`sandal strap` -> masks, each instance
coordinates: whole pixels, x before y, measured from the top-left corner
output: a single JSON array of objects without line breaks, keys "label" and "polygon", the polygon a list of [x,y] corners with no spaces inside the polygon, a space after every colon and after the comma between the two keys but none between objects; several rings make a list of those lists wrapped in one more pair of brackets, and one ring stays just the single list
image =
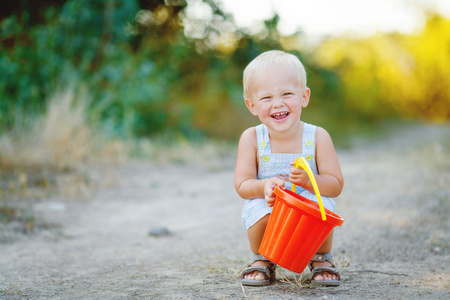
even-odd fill
[{"label": "sandal strap", "polygon": [[[313,279],[317,275],[325,272],[333,274],[337,276],[338,276],[338,280],[341,280],[341,276],[333,262],[333,258],[331,252],[326,252],[328,253],[316,253],[314,257],[310,260],[309,265],[308,265],[311,272],[313,274],[312,277]],[[326,261],[332,265],[330,266],[318,265],[313,267],[313,263],[316,262],[324,262]]]},{"label": "sandal strap", "polygon": [[256,254],[252,252],[251,253],[251,262],[252,260],[251,264],[257,261],[269,261],[269,260],[260,254]]},{"label": "sandal strap", "polygon": [[257,271],[265,275],[266,276],[266,280],[269,279],[271,279],[273,273],[269,267],[265,266],[257,266],[253,267],[249,266],[244,269],[241,275],[241,279],[243,279],[245,275],[254,272],[252,271]]},{"label": "sandal strap", "polygon": [[[275,264],[260,254],[256,254],[252,252],[251,255],[251,261],[243,271],[241,274],[241,278],[243,279],[244,275],[248,274],[254,271],[257,271],[263,273],[266,277],[266,278],[271,280],[274,279],[275,274],[276,264]],[[262,265],[260,266],[253,266],[251,265],[257,261],[266,261],[270,263],[270,267]]]},{"label": "sandal strap", "polygon": [[265,261],[270,262],[270,268],[273,270],[275,270],[276,264],[275,264],[268,259],[263,256],[260,254],[256,254],[252,252],[251,255],[251,260],[249,264],[249,266],[250,266],[257,261]]},{"label": "sandal strap", "polygon": [[310,260],[309,265],[310,270],[313,268],[312,265],[315,262],[325,262],[325,261],[329,262],[332,266],[334,269],[335,267],[335,266],[333,262],[333,257],[330,251],[326,253],[316,253],[312,259]]},{"label": "sandal strap", "polygon": [[316,275],[321,274],[325,272],[333,274],[337,276],[339,278],[336,280],[340,280],[341,279],[341,275],[340,274],[335,267],[318,265],[314,267],[311,272],[312,272],[312,278],[314,279]]}]

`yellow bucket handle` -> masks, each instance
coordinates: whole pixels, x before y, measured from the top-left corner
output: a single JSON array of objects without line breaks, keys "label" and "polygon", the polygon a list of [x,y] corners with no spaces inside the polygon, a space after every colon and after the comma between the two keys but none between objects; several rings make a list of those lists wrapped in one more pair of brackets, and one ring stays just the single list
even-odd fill
[{"label": "yellow bucket handle", "polygon": [[[304,169],[307,173],[309,178],[312,183],[314,191],[318,199],[319,206],[321,214],[322,220],[326,222],[326,216],[321,197],[315,178],[313,173],[309,165],[309,164],[304,157],[299,157],[295,160],[294,167],[296,168],[300,168]],[[292,190],[294,193],[296,188],[295,184],[292,184]]]}]

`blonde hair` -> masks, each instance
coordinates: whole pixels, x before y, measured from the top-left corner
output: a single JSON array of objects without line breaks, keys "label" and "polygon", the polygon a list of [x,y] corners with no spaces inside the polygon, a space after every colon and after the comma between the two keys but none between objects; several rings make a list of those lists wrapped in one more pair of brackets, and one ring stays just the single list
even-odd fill
[{"label": "blonde hair", "polygon": [[243,75],[243,81],[244,97],[245,99],[249,98],[251,93],[249,83],[252,76],[255,72],[259,72],[273,66],[280,66],[289,68],[294,71],[297,75],[299,84],[302,89],[307,89],[306,82],[307,84],[306,73],[305,68],[298,58],[294,55],[278,50],[272,50],[263,53],[258,56],[249,63],[245,69]]}]

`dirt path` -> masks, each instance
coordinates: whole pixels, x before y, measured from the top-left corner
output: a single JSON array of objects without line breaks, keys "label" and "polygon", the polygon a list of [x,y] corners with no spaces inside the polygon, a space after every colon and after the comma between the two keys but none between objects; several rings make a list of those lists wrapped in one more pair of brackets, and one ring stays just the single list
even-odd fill
[{"label": "dirt path", "polygon": [[[276,284],[260,288],[242,287],[235,275],[248,259],[247,240],[240,221],[242,202],[233,189],[234,157],[224,160],[222,168],[212,165],[202,167],[129,163],[117,170],[118,183],[114,186],[96,191],[88,201],[71,201],[57,196],[36,204],[35,211],[42,218],[62,226],[19,237],[12,242],[0,244],[0,299],[237,299],[241,298],[280,299],[448,299],[450,295],[449,223],[450,203],[450,126],[422,126],[404,128],[369,143],[356,141],[354,149],[338,151],[346,182],[344,192],[337,201],[337,211],[345,220],[344,226],[335,231],[334,255],[343,276],[342,286],[335,288],[313,288],[308,283],[309,271],[304,271],[301,286],[294,286],[294,274],[286,270],[278,270],[292,282],[284,282],[278,274]],[[157,237],[148,235],[150,229],[166,227],[171,234]]]}]

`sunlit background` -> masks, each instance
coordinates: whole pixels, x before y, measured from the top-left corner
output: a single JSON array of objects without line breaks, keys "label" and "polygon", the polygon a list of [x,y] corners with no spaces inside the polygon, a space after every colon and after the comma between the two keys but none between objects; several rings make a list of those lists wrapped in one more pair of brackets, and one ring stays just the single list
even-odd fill
[{"label": "sunlit background", "polygon": [[[305,33],[311,40],[319,40],[325,38],[336,37],[344,34],[359,37],[369,36],[379,32],[389,33],[398,32],[405,34],[410,34],[421,30],[427,20],[426,11],[438,13],[448,18],[450,14],[450,1],[442,0],[365,0],[361,1],[355,0],[343,0],[339,1],[325,0],[311,1],[297,0],[248,0],[244,1],[234,0],[221,0],[224,10],[231,13],[239,26],[248,29],[257,28],[261,30],[262,21],[273,17],[275,13],[279,15],[280,20],[277,28],[282,35],[291,35],[298,31]],[[202,3],[196,3],[199,8]]]},{"label": "sunlit background", "polygon": [[[0,299],[82,298],[182,299],[291,298],[352,299],[447,299],[449,293],[450,185],[450,0],[22,0],[0,0]],[[302,113],[302,120],[325,128],[333,138],[346,186],[337,200],[337,213],[346,220],[341,231],[336,229],[333,256],[344,281],[340,289],[313,288],[309,273],[298,276],[277,268],[277,283],[264,289],[245,289],[238,281],[249,257],[247,238],[239,220],[243,202],[233,185],[238,139],[245,129],[260,122],[248,110],[243,102],[242,73],[247,64],[259,54],[270,49],[282,49],[298,56],[306,67],[312,100]]]},{"label": "sunlit background", "polygon": [[150,140],[163,136],[192,140],[213,139],[236,141],[244,129],[259,122],[246,110],[242,97],[242,72],[246,65],[261,52],[272,49],[282,49],[298,55],[308,70],[308,84],[312,91],[311,103],[303,114],[304,120],[327,128],[337,141],[359,130],[371,130],[381,122],[399,120],[434,122],[448,122],[450,114],[450,1],[440,0],[355,1],[231,0],[96,0],[90,1],[68,0],[29,1],[2,1],[0,12],[0,137],[0,162],[6,166],[28,140],[22,136],[27,134],[47,148],[70,144],[80,138],[80,146],[69,146],[77,151],[76,157],[84,157],[89,139],[99,140],[99,136],[107,140]]}]

